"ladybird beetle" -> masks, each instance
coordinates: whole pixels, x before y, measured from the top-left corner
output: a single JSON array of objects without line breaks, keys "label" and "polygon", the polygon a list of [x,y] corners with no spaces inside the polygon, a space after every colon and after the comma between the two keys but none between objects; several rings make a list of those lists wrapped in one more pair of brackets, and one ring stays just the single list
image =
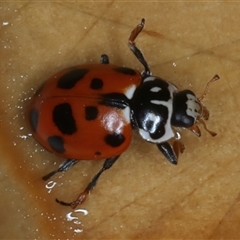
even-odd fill
[{"label": "ladybird beetle", "polygon": [[139,133],[144,140],[156,144],[161,153],[173,164],[177,164],[178,155],[184,151],[184,146],[180,141],[179,128],[187,128],[199,137],[201,133],[197,123],[202,123],[204,127],[213,137],[217,134],[207,129],[204,120],[208,119],[209,113],[206,107],[201,103],[211,82],[220,78],[216,75],[208,82],[203,95],[198,99],[191,90],[178,91],[175,85],[158,77],[152,75],[149,67],[142,53],[135,44],[135,40],[144,27],[145,21],[143,18],[141,23],[132,31],[128,41],[128,46],[144,67],[142,74],[136,70],[125,67],[110,64],[108,55],[101,55],[100,64],[91,64],[81,65],[65,69],[54,75],[49,79],[37,90],[32,99],[27,114],[27,119],[35,139],[48,151],[67,159],[60,165],[58,169],[44,176],[42,180],[47,180],[57,172],[66,171],[80,160],[93,160],[106,159],[100,171],[95,175],[86,188],[73,202],[68,203],[55,199],[59,203],[74,208],[85,201],[89,193],[95,186],[101,174],[112,166],[123,152],[127,149],[131,142],[133,129],[138,129]]}]

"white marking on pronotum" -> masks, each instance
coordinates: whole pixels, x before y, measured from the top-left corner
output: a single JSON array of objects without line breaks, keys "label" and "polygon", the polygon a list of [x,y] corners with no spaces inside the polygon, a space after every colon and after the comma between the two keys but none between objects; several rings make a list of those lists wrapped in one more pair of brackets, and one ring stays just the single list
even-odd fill
[{"label": "white marking on pronotum", "polygon": [[166,106],[168,108],[172,108],[172,100],[171,97],[169,101],[152,100],[150,102],[153,104]]},{"label": "white marking on pronotum", "polygon": [[175,86],[177,85],[172,84],[174,83],[168,82],[169,86],[168,87],[170,94],[171,92],[171,96],[172,98],[172,94],[178,90],[179,89]]},{"label": "white marking on pronotum", "polygon": [[130,109],[131,108],[127,107],[123,109],[123,114],[124,118],[128,124],[129,122],[130,124]]},{"label": "white marking on pronotum", "polygon": [[155,100],[151,100],[150,102],[154,104],[159,105],[164,105],[162,104],[163,102],[164,101]]},{"label": "white marking on pronotum", "polygon": [[152,81],[156,80],[157,78],[153,76],[148,76],[150,77],[145,78],[143,82]]},{"label": "white marking on pronotum", "polygon": [[168,124],[166,124],[165,127],[165,133],[161,138],[157,139],[152,139],[149,133],[149,132],[146,131],[142,129],[139,129],[139,132],[143,139],[145,139],[147,141],[154,143],[160,143],[166,141],[167,141],[172,138],[174,137],[174,133],[170,125]]},{"label": "white marking on pronotum", "polygon": [[128,99],[132,99],[134,93],[136,89],[136,85],[132,85],[125,91],[125,95]]},{"label": "white marking on pronotum", "polygon": [[158,92],[162,89],[159,87],[154,87],[149,90],[152,92]]}]

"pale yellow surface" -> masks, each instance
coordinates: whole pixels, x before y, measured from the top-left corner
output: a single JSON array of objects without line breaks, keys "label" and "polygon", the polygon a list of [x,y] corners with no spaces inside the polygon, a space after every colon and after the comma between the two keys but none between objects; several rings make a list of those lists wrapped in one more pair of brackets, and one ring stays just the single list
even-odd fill
[{"label": "pale yellow surface", "polygon": [[[240,158],[239,135],[240,119],[239,112],[240,96],[240,2],[129,2],[111,1],[90,3],[78,1],[45,1],[41,2],[13,1],[0,3],[0,133],[0,185],[1,191],[0,212],[0,239],[7,239],[75,239],[227,239],[240,238]],[[51,179],[57,183],[49,194],[41,177],[58,166],[63,160],[43,150],[29,134],[23,114],[28,103],[28,99],[46,78],[65,67],[85,63],[97,63],[102,52],[108,54],[112,63],[142,70],[142,67],[127,47],[127,40],[131,31],[144,16],[147,25],[137,40],[137,44],[143,51],[153,73],[174,83],[181,89],[188,88],[200,96],[208,80],[217,73],[222,79],[211,85],[205,103],[211,114],[208,124],[209,128],[219,134],[214,138],[202,129],[202,137],[198,138],[187,130],[182,132],[184,142],[186,149],[177,166],[170,165],[159,152],[156,147],[141,140],[135,133],[133,143],[112,168],[102,176],[97,186],[85,203],[76,210],[83,209],[88,211],[87,215],[59,205],[53,200],[57,197],[67,201],[73,200],[100,167],[102,162],[82,161],[65,174],[60,174]],[[71,212],[74,219],[67,221],[66,215]]]}]

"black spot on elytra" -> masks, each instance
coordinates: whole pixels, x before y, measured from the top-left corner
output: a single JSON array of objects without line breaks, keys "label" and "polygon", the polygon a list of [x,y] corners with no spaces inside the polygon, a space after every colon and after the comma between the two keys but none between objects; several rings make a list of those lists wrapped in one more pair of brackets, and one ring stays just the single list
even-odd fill
[{"label": "black spot on elytra", "polygon": [[75,69],[63,75],[58,81],[57,87],[59,88],[66,89],[72,89],[78,81],[82,80],[84,77],[89,71],[88,69]]},{"label": "black spot on elytra", "polygon": [[96,119],[98,115],[98,111],[97,107],[93,106],[88,106],[86,107],[85,108],[85,119],[89,121],[91,120],[95,120]]},{"label": "black spot on elytra", "polygon": [[116,67],[118,68],[114,68],[113,70],[119,73],[126,74],[124,75],[129,75],[133,76],[137,74],[135,70],[125,67]]},{"label": "black spot on elytra", "polygon": [[56,106],[55,107],[53,111],[53,121],[61,132],[61,133],[65,134],[69,134],[70,135],[77,131],[75,120],[72,112],[71,105],[68,103],[63,103]]},{"label": "black spot on elytra", "polygon": [[53,150],[59,153],[63,153],[65,150],[64,146],[64,142],[62,138],[58,136],[49,136],[47,140],[49,144]]},{"label": "black spot on elytra", "polygon": [[96,155],[100,156],[101,154],[101,152],[97,151],[96,150],[95,155]]},{"label": "black spot on elytra", "polygon": [[117,147],[121,145],[125,140],[125,139],[124,135],[116,133],[112,133],[114,134],[108,134],[104,137],[106,138],[104,139],[107,144],[112,147]]},{"label": "black spot on elytra", "polygon": [[102,89],[103,85],[103,81],[101,79],[97,78],[93,78],[90,85],[90,88],[96,90]]},{"label": "black spot on elytra", "polygon": [[38,124],[39,113],[38,112],[36,109],[32,109],[29,114],[29,119],[30,125],[33,131],[36,132]]}]

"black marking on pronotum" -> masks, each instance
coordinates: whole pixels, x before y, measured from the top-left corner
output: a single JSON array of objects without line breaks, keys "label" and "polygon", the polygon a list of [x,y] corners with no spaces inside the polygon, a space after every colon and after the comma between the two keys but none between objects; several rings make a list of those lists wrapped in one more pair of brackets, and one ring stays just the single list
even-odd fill
[{"label": "black marking on pronotum", "polygon": [[113,70],[119,73],[126,74],[124,75],[129,75],[133,76],[137,74],[136,71],[130,68],[124,67],[116,67],[118,68],[113,68]]},{"label": "black marking on pronotum", "polygon": [[152,139],[158,139],[162,137],[165,133],[165,128],[167,121],[169,117],[169,112],[168,107],[165,106],[161,104],[154,104],[150,102],[146,101],[142,101],[144,102],[137,102],[133,107],[134,114],[133,118],[136,122],[136,124],[139,128],[144,130],[144,131],[148,132]]},{"label": "black marking on pronotum", "polygon": [[74,133],[77,129],[75,120],[72,112],[71,105],[68,103],[63,103],[56,106],[55,107],[53,111],[53,121],[61,132],[61,133],[70,135]]},{"label": "black marking on pronotum", "polygon": [[102,89],[103,85],[103,83],[102,79],[97,78],[93,78],[91,82],[90,87],[91,89],[96,90]]},{"label": "black marking on pronotum", "polygon": [[102,97],[101,101],[99,102],[100,104],[119,109],[124,109],[129,106],[129,99],[122,93],[108,93],[110,94],[105,94],[101,95]]},{"label": "black marking on pronotum", "polygon": [[[159,78],[154,79],[156,80],[144,82],[142,85],[137,88],[134,94],[134,98],[136,96],[144,96],[144,101],[158,100],[159,101],[165,101],[167,102],[171,97],[169,89],[168,90],[169,84],[163,80]],[[154,87],[158,87],[159,89],[159,91],[155,92],[152,91],[153,86]]]},{"label": "black marking on pronotum", "polygon": [[36,109],[32,109],[29,114],[29,117],[30,125],[33,131],[36,132],[38,124],[39,113],[38,112]]},{"label": "black marking on pronotum", "polygon": [[104,137],[106,138],[104,139],[107,144],[112,147],[117,147],[121,145],[125,140],[124,134],[123,136],[121,133],[117,134],[119,133],[111,133],[113,134],[108,134]]},{"label": "black marking on pronotum", "polygon": [[57,136],[51,136],[49,137],[48,137],[47,141],[53,150],[59,153],[61,153],[65,152],[64,143],[63,139],[61,137]]},{"label": "black marking on pronotum", "polygon": [[144,122],[145,122],[145,126],[144,124],[143,129],[149,133],[152,139],[159,139],[164,136],[165,132],[166,134],[166,129],[165,129],[167,121],[169,116],[169,112],[167,107],[162,105],[157,105],[159,112],[157,112],[157,109],[152,108],[153,111],[155,115],[154,121],[153,119],[148,119],[146,118]]},{"label": "black marking on pronotum", "polygon": [[94,106],[89,106],[85,107],[85,119],[89,121],[91,120],[95,120],[97,118],[98,114],[98,108]]},{"label": "black marking on pronotum", "polygon": [[58,81],[57,87],[59,88],[66,89],[72,89],[78,81],[82,80],[84,77],[89,71],[88,69],[73,69],[73,70],[63,75]]},{"label": "black marking on pronotum", "polygon": [[154,139],[159,139],[164,136],[166,132],[165,128],[165,124],[159,124],[159,126],[157,126],[157,128],[155,132],[151,133],[150,134],[151,138]]},{"label": "black marking on pronotum", "polygon": [[155,117],[154,123],[149,129],[149,133],[152,139],[159,139],[165,135],[166,131],[166,129],[165,129],[167,121],[169,117],[169,112],[168,107],[161,105],[157,105],[152,108],[156,115],[156,119]]}]

